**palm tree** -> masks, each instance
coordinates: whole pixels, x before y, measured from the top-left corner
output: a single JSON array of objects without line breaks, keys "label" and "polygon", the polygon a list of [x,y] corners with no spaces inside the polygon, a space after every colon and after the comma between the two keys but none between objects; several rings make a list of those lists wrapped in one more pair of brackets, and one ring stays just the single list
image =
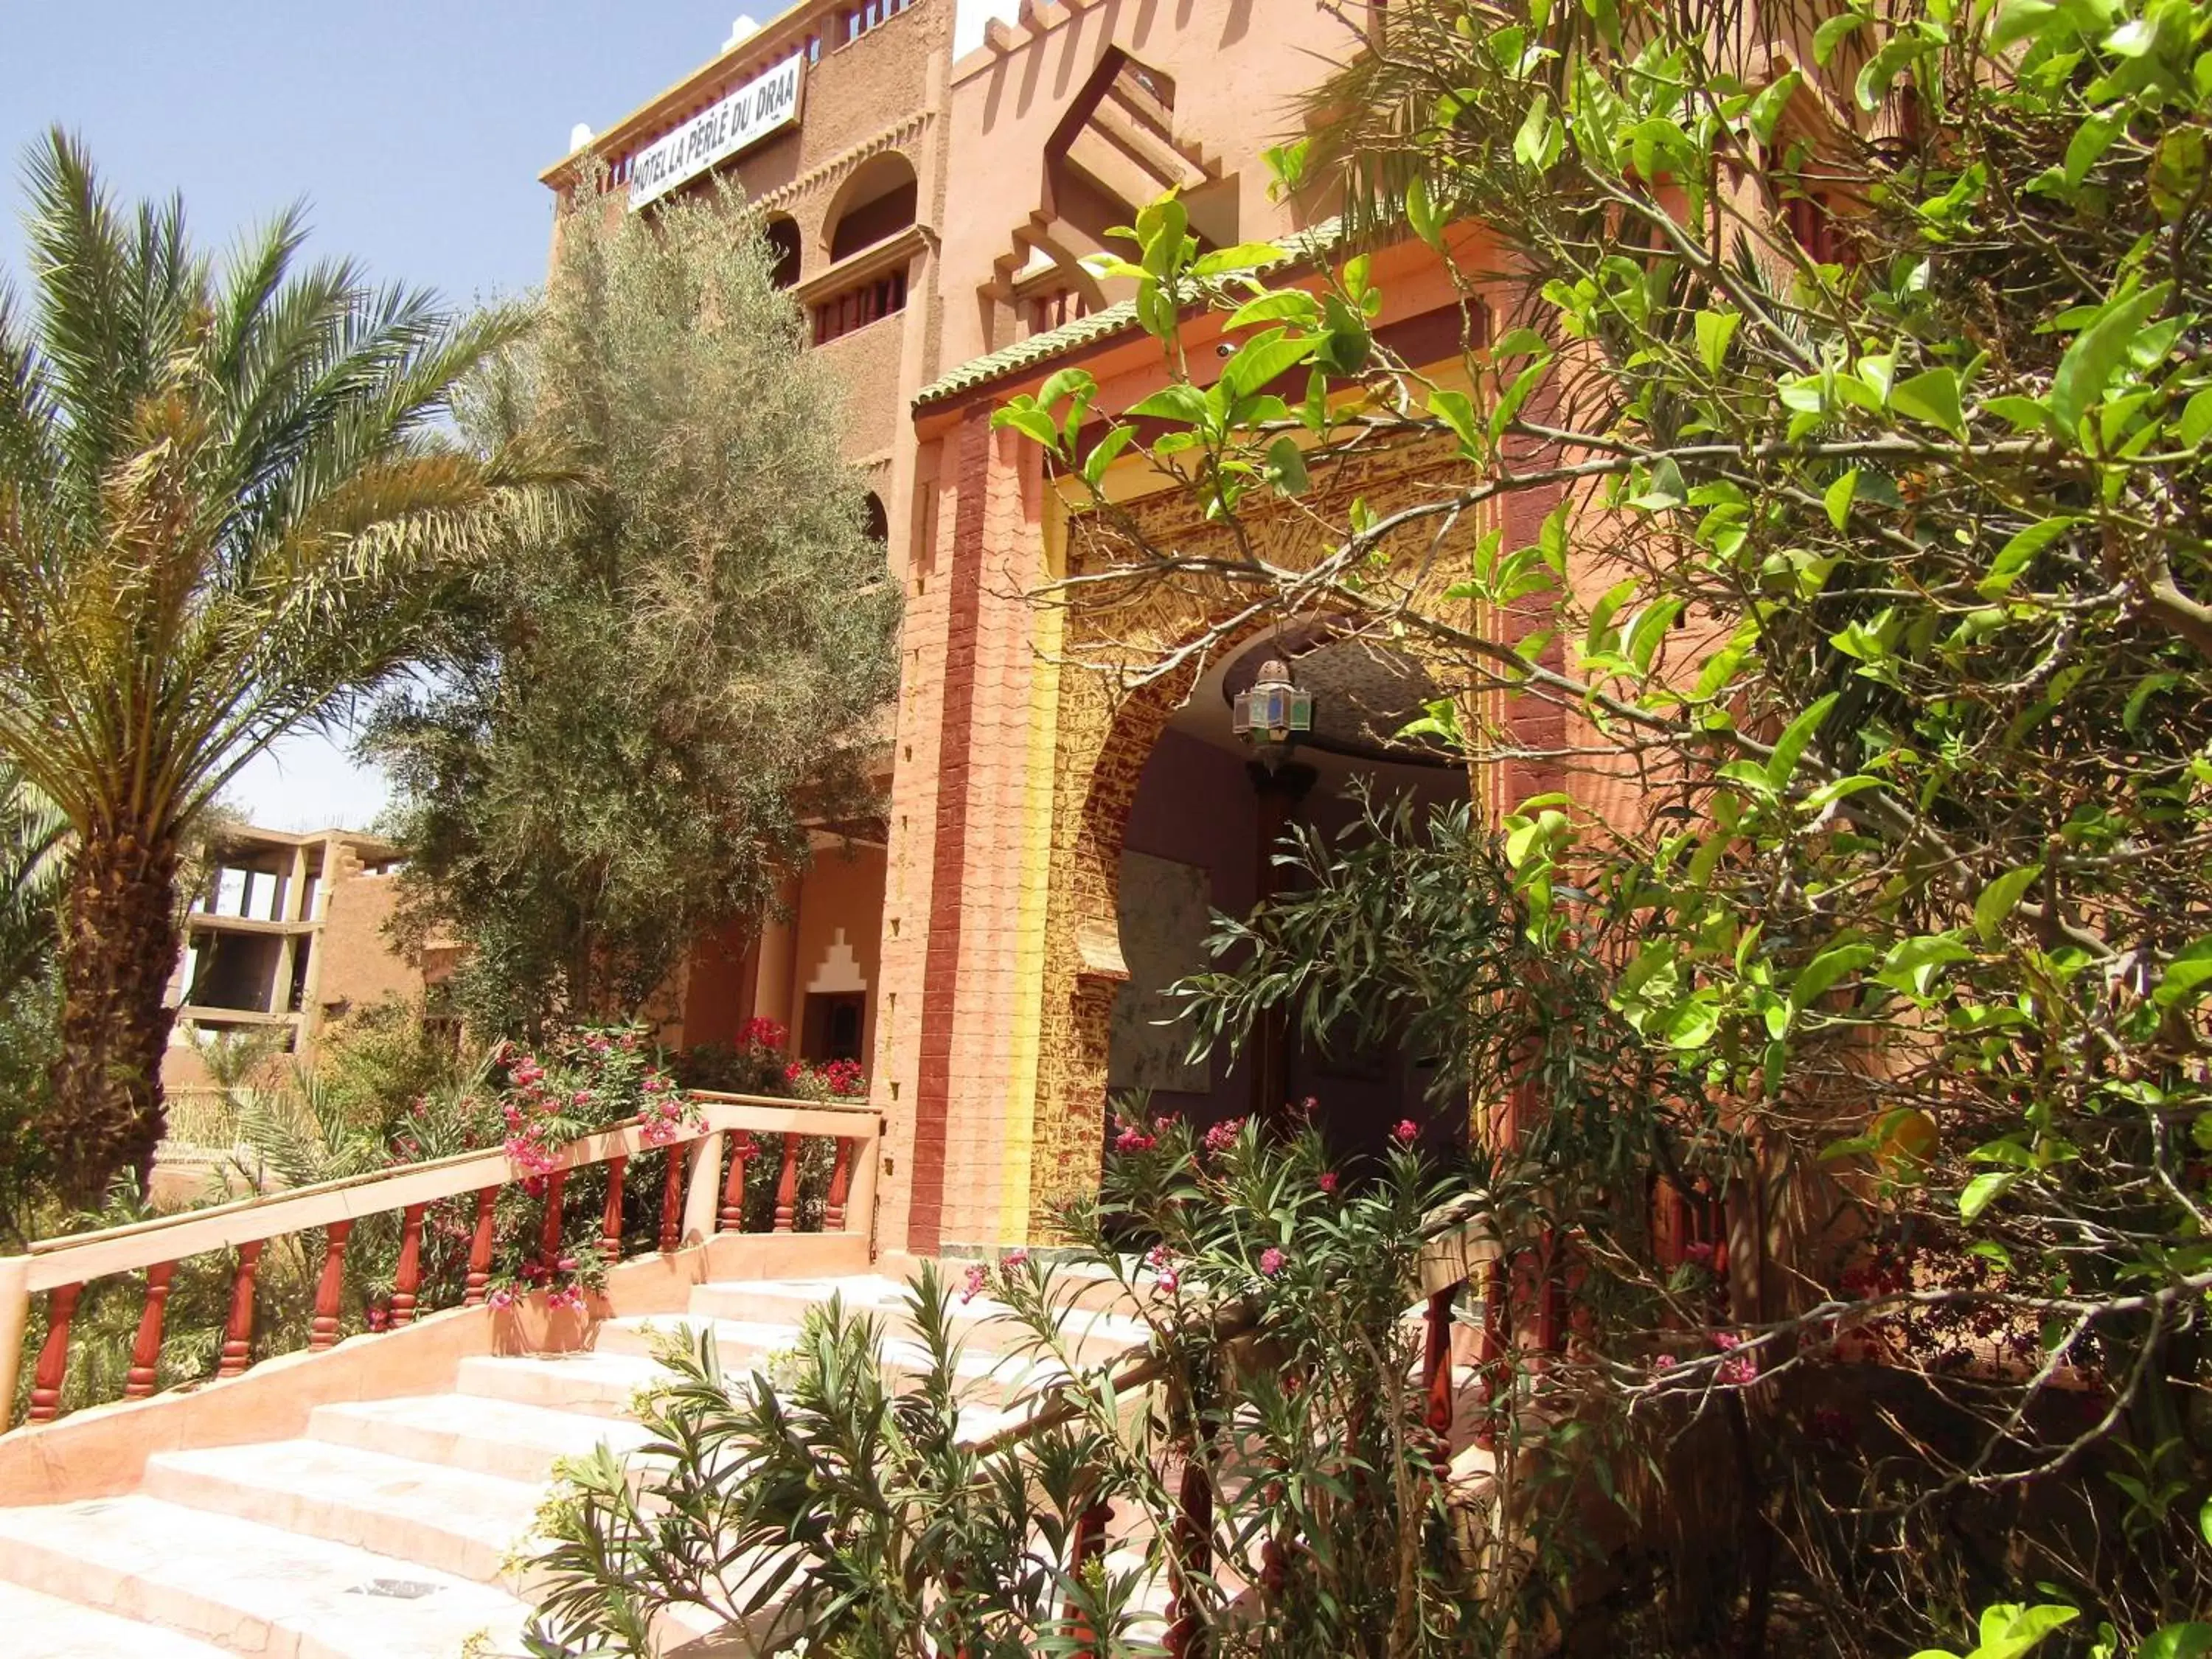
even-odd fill
[{"label": "palm tree", "polygon": [[56,940],[57,923],[67,877],[68,821],[13,765],[0,763],[0,1006],[48,969]]},{"label": "palm tree", "polygon": [[461,570],[554,504],[555,471],[518,449],[470,455],[445,441],[441,425],[458,380],[517,337],[520,316],[502,311],[459,321],[423,291],[370,288],[358,267],[341,261],[294,269],[306,230],[296,207],[243,241],[220,267],[191,246],[179,201],[118,208],[76,142],[57,130],[27,160],[29,307],[0,289],[0,752],[65,816],[76,840],[60,940],[63,1008],[49,1140],[62,1156],[64,1197],[90,1203],[124,1167],[147,1173],[163,1127],[158,1071],[172,1021],[163,995],[179,945],[173,886],[188,827],[247,760],[289,728],[342,718],[354,700],[407,665],[437,599]]}]

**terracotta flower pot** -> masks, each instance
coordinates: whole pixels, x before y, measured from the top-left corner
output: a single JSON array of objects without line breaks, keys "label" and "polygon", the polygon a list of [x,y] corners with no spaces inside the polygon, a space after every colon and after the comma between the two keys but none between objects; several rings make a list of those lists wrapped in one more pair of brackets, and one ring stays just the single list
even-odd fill
[{"label": "terracotta flower pot", "polygon": [[595,1346],[598,1328],[611,1312],[603,1297],[587,1291],[582,1309],[564,1304],[556,1308],[545,1291],[532,1292],[494,1310],[495,1352],[504,1355],[558,1355],[587,1351]]}]

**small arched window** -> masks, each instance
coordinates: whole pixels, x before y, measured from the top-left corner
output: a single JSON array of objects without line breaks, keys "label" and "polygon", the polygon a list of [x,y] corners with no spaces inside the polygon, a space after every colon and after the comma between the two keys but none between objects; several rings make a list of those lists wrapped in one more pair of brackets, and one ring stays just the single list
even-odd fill
[{"label": "small arched window", "polygon": [[829,252],[832,264],[898,234],[915,223],[918,204],[918,185],[913,165],[902,154],[887,152],[868,159],[848,179],[833,204],[828,224]]},{"label": "small arched window", "polygon": [[778,216],[768,224],[764,234],[773,260],[771,280],[776,289],[787,289],[795,285],[799,279],[801,263],[801,235],[796,222],[787,216]]},{"label": "small arched window", "polygon": [[889,534],[888,515],[881,499],[872,490],[866,496],[864,503],[864,531],[867,537],[880,546],[887,547]]}]

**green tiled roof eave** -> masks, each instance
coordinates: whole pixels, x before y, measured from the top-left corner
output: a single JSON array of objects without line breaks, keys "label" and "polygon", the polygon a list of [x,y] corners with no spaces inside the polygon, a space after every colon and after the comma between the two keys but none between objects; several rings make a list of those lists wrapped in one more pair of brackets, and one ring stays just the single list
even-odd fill
[{"label": "green tiled roof eave", "polygon": [[[1122,301],[1095,313],[960,364],[918,392],[912,403],[915,410],[1018,374],[1068,352],[1108,339],[1138,325],[1134,301]],[[1345,238],[1340,221],[1333,217],[1277,241],[1283,256],[1258,270],[1273,270],[1316,259],[1334,250]]]}]

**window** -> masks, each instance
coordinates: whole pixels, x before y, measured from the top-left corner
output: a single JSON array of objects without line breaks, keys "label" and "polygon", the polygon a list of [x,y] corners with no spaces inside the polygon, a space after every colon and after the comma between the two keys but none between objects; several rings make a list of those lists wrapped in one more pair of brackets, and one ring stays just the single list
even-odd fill
[{"label": "window", "polygon": [[822,51],[822,37],[818,34],[811,34],[805,40],[804,52],[806,61],[810,65],[817,64],[820,61]]},{"label": "window", "polygon": [[866,1005],[864,992],[828,994],[807,993],[805,999],[799,1052],[804,1059],[818,1063],[831,1060],[859,1061],[862,1059]]},{"label": "window", "polygon": [[890,21],[891,17],[909,9],[916,0],[867,0],[867,3],[848,9],[843,15],[844,39],[850,41]]},{"label": "window", "polygon": [[893,149],[872,156],[857,167],[840,187],[826,216],[830,258],[833,264],[871,246],[891,238],[916,222],[919,186],[913,165],[903,155]]},{"label": "window", "polygon": [[768,225],[763,235],[775,258],[770,278],[777,289],[788,289],[799,281],[801,264],[801,238],[797,224],[787,216],[778,216]]},{"label": "window", "polygon": [[904,308],[907,296],[907,273],[902,269],[817,303],[814,310],[814,341],[818,344],[840,337]]},{"label": "window", "polygon": [[1064,289],[1035,297],[1029,300],[1029,331],[1031,335],[1041,334],[1090,314],[1090,308],[1086,297],[1078,291]]}]

